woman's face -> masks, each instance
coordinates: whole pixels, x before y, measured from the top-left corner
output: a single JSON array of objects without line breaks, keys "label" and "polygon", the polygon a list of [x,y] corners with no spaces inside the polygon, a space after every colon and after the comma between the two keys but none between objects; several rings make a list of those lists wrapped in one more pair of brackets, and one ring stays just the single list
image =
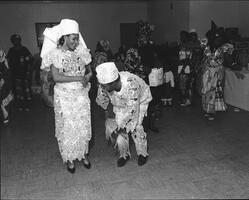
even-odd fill
[{"label": "woman's face", "polygon": [[76,48],[79,44],[79,34],[72,34],[65,36],[65,43],[69,50],[75,50]]}]

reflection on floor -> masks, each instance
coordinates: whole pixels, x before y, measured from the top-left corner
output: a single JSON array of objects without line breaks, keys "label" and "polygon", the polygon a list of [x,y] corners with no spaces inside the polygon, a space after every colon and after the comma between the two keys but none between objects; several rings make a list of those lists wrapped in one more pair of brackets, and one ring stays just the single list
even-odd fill
[{"label": "reflection on floor", "polygon": [[163,108],[163,117],[157,121],[157,126],[161,129],[159,134],[148,133],[149,152],[150,156],[147,164],[141,167],[137,165],[134,143],[131,147],[132,159],[122,168],[118,168],[115,163],[119,155],[106,143],[104,134],[103,113],[99,108],[94,106],[94,142],[90,152],[90,159],[93,167],[89,170],[85,169],[81,163],[77,163],[76,173],[72,175],[66,169],[62,162],[58,149],[57,142],[54,136],[54,119],[53,110],[41,104],[40,99],[34,99],[32,105],[32,110],[28,112],[16,112],[14,117],[8,126],[1,128],[1,199],[5,199],[74,200],[88,200],[148,199],[169,199],[178,198],[182,199],[197,198],[249,198],[249,131],[248,127],[249,113],[245,111],[236,113],[230,110],[224,113],[219,113],[215,121],[206,121],[202,115],[199,102],[191,107],[183,108],[176,106],[169,108]]}]

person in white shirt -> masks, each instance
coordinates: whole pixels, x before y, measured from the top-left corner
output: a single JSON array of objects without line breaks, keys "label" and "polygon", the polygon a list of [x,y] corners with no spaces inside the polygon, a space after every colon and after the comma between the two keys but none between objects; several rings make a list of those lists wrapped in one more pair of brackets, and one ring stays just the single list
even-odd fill
[{"label": "person in white shirt", "polygon": [[120,154],[120,157],[117,162],[117,167],[123,167],[130,158],[129,141],[129,135],[130,133],[135,145],[138,157],[138,166],[144,165],[147,161],[148,156],[147,149],[147,144],[146,133],[144,130],[142,123],[144,118],[147,114],[148,105],[152,98],[149,86],[145,82],[145,81],[136,75],[126,71],[119,72],[114,62],[106,62],[96,67],[97,78],[100,85],[99,84],[98,94],[96,99],[96,103],[106,110],[110,111],[105,123],[106,127],[106,136],[109,137],[118,149]]}]

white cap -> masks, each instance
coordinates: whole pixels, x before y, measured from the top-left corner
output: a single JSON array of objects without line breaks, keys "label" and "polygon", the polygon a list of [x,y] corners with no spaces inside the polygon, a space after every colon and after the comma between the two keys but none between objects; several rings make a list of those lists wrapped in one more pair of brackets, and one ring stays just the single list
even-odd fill
[{"label": "white cap", "polygon": [[96,67],[97,78],[99,83],[102,84],[106,84],[116,81],[119,76],[119,72],[114,62],[106,62],[101,64]]}]

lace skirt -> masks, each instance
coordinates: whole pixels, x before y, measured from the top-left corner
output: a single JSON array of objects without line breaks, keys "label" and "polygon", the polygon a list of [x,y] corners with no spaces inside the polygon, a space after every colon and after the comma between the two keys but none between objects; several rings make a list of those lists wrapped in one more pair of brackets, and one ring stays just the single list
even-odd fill
[{"label": "lace skirt", "polygon": [[88,145],[91,138],[91,125],[90,102],[88,94],[90,88],[90,84],[87,88],[80,87],[76,87],[74,90],[69,84],[56,84],[54,88],[54,101],[55,123],[55,135],[58,141],[59,148],[62,158],[63,162],[72,161],[77,159],[79,160],[83,159],[88,152]]}]

